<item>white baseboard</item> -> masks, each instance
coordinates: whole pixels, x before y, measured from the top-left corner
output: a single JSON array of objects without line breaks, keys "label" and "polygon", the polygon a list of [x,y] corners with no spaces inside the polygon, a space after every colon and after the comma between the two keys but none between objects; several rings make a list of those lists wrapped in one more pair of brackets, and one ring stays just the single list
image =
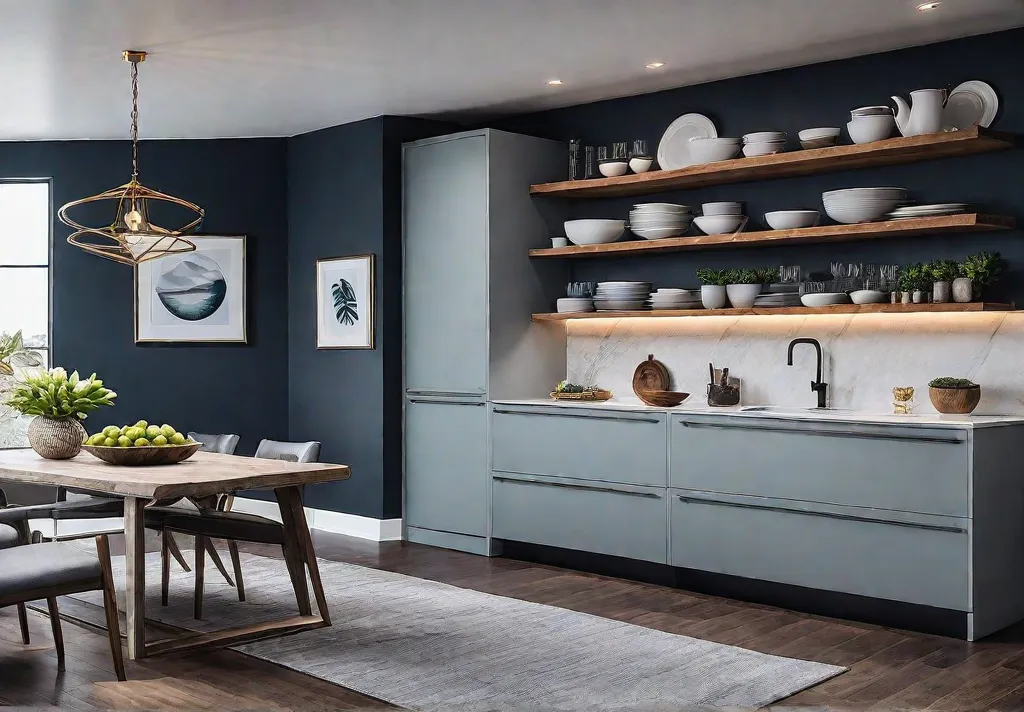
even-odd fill
[{"label": "white baseboard", "polygon": [[[397,541],[402,539],[402,519],[382,520],[363,516],[316,509],[306,507],[305,514],[310,528],[322,531],[375,541]],[[281,521],[280,513],[276,502],[236,497],[232,507],[233,511],[255,514]]]}]

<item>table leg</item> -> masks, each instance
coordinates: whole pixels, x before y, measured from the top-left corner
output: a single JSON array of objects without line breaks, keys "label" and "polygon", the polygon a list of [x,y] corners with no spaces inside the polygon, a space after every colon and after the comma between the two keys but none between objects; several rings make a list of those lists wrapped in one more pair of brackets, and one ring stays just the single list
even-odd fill
[{"label": "table leg", "polygon": [[129,659],[136,660],[145,657],[145,548],[144,507],[148,500],[126,496],[124,504],[124,530],[126,554],[126,596],[125,607],[128,649]]},{"label": "table leg", "polygon": [[308,569],[320,616],[327,625],[332,624],[308,525],[305,516],[299,487],[292,486],[275,489],[275,494],[281,510],[286,536],[296,543],[303,561]]}]

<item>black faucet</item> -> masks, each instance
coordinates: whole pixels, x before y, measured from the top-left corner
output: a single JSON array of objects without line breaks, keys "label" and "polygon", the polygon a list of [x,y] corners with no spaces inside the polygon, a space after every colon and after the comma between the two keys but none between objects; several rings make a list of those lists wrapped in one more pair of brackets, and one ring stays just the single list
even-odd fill
[{"label": "black faucet", "polygon": [[794,346],[801,343],[812,345],[815,349],[817,357],[816,376],[816,380],[811,382],[811,390],[817,394],[817,408],[822,409],[826,408],[827,392],[828,384],[822,381],[822,351],[820,343],[816,339],[810,338],[798,338],[791,341],[788,348],[788,356],[787,365],[793,366],[793,354]]}]

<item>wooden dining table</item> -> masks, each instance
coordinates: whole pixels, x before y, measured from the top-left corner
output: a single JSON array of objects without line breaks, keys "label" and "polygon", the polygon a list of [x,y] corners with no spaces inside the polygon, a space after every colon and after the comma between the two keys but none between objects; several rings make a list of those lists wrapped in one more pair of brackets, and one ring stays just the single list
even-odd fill
[{"label": "wooden dining table", "polygon": [[[47,460],[28,449],[0,450],[0,480],[79,489],[124,499],[124,531],[126,556],[125,606],[128,652],[131,659],[198,648],[226,646],[329,626],[331,622],[310,533],[305,517],[301,489],[305,485],[349,479],[351,469],[346,465],[292,462],[201,452],[180,464],[154,466],[117,466],[106,463],[84,452],[70,460]],[[318,611],[314,615],[304,573],[292,579],[300,613],[287,619],[203,633],[191,632],[183,636],[146,643],[144,509],[154,502],[185,498],[196,500],[243,490],[273,490],[279,505],[288,550],[297,552],[311,583]]]}]

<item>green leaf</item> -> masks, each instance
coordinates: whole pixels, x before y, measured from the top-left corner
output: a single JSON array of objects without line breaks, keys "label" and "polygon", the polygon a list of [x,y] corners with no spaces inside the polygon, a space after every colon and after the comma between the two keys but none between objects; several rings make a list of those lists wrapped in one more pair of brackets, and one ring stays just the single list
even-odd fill
[{"label": "green leaf", "polygon": [[355,292],[350,282],[340,277],[339,282],[335,283],[332,287],[333,300],[335,309],[336,317],[340,324],[349,326],[354,325],[358,318],[358,306]]}]

